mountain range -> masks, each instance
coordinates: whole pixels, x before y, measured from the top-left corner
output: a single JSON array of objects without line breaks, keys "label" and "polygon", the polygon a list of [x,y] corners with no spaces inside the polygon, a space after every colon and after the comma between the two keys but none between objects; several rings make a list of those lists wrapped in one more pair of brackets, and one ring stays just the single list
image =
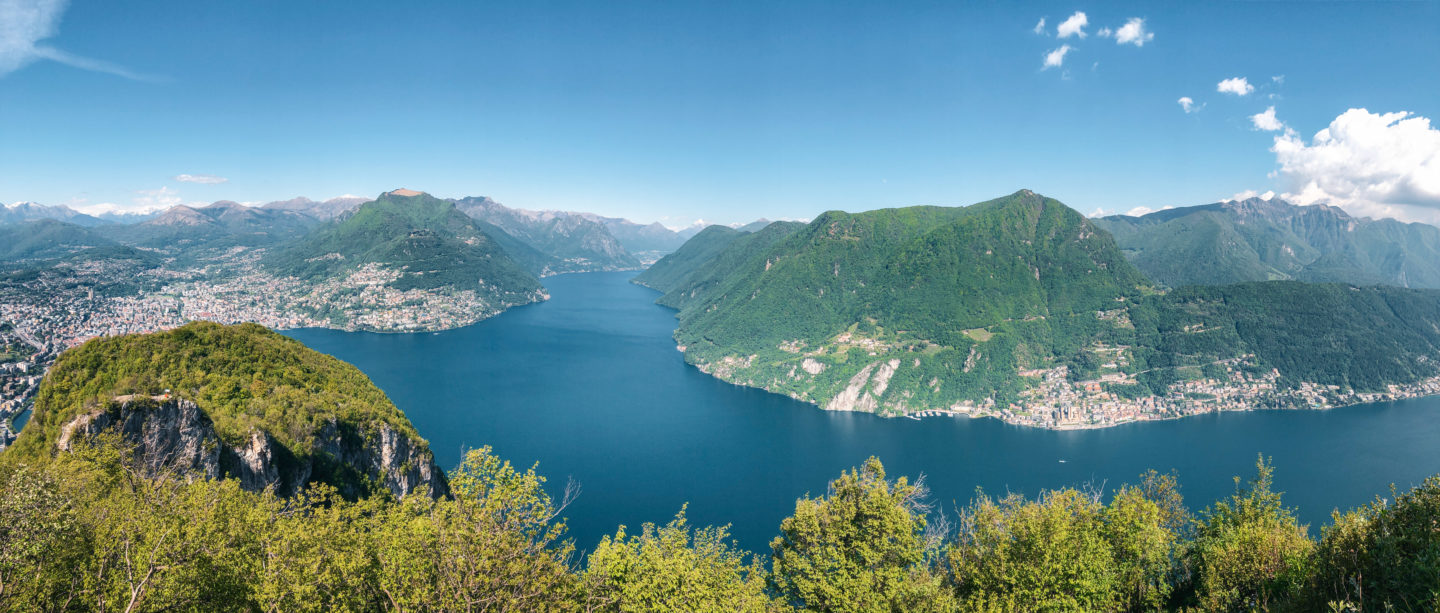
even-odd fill
[{"label": "mountain range", "polygon": [[1079,408],[1089,420],[1163,416],[1221,404],[1223,398],[1265,389],[1264,401],[1279,406],[1343,401],[1434,377],[1440,352],[1440,293],[1395,288],[1296,283],[1256,283],[1164,291],[1132,265],[1114,238],[1096,222],[1054,200],[1023,190],[1006,197],[966,207],[913,207],[856,213],[826,212],[808,224],[773,224],[755,233],[709,229],[635,279],[664,293],[657,301],[678,309],[676,339],[690,363],[725,380],[782,393],[829,408],[896,415],[933,410],[960,410],[1047,425],[1069,422]]},{"label": "mountain range", "polygon": [[1401,287],[1440,288],[1440,228],[1420,223],[1406,223],[1390,219],[1355,218],[1338,208],[1324,205],[1299,206],[1277,199],[1253,198],[1153,212],[1142,216],[1111,216],[1095,220],[1096,225],[1110,232],[1132,263],[1154,280],[1169,286],[1289,279],[1317,282],[1396,285]]},{"label": "mountain range", "polygon": [[475,291],[489,304],[502,308],[534,301],[543,291],[535,275],[510,255],[479,223],[459,211],[453,203],[414,190],[393,190],[340,215],[305,236],[273,250],[261,263],[277,274],[315,281],[348,277],[371,265],[381,274],[393,275],[385,284],[403,292],[410,289]]}]

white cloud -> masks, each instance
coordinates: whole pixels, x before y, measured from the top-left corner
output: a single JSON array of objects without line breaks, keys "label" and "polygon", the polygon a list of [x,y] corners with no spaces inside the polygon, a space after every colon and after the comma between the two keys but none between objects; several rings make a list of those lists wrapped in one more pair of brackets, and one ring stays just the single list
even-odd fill
[{"label": "white cloud", "polygon": [[1277,173],[1294,190],[1281,195],[1286,199],[1301,204],[1327,203],[1345,208],[1354,214],[1432,222],[1440,221],[1440,130],[1431,127],[1430,119],[1405,112],[1379,114],[1352,108],[1339,116],[1325,129],[1317,132],[1309,144],[1291,129],[1275,137],[1272,150],[1279,165]]},{"label": "white cloud", "polygon": [[1143,18],[1130,18],[1127,22],[1114,33],[1117,44],[1133,44],[1134,46],[1141,47],[1147,42],[1153,40],[1154,34],[1145,30]]},{"label": "white cloud", "polygon": [[1227,201],[1240,201],[1258,197],[1263,200],[1272,200],[1276,195],[1274,191],[1267,191],[1263,193],[1258,192],[1255,190],[1245,190],[1231,196]]},{"label": "white cloud", "polygon": [[1062,66],[1065,56],[1071,49],[1070,45],[1066,44],[1049,52],[1045,56],[1044,63],[1042,69],[1047,69],[1053,67],[1058,67]]},{"label": "white cloud", "polygon": [[174,189],[163,186],[157,189],[149,190],[138,190],[133,201],[134,206],[130,209],[151,210],[164,209],[181,204],[183,200]]},{"label": "white cloud", "polygon": [[1286,128],[1285,124],[1277,119],[1274,106],[1269,106],[1264,112],[1250,116],[1250,119],[1255,129],[1265,131],[1279,131]]},{"label": "white cloud", "polygon": [[1283,84],[1285,79],[1285,75],[1276,75],[1271,77],[1272,82],[1276,84]]},{"label": "white cloud", "polygon": [[1154,209],[1144,206],[1137,206],[1126,212],[1125,215],[1138,217],[1155,211]]},{"label": "white cloud", "polygon": [[1067,38],[1073,35],[1083,39],[1087,36],[1083,29],[1088,25],[1088,19],[1085,13],[1077,10],[1073,15],[1060,24],[1057,28],[1057,38]]},{"label": "white cloud", "polygon": [[1240,96],[1244,96],[1253,92],[1254,88],[1245,77],[1234,77],[1220,81],[1217,85],[1217,91],[1223,93],[1228,93]]},{"label": "white cloud", "polygon": [[0,0],[0,78],[39,60],[51,60],[77,68],[111,74],[134,80],[155,81],[156,77],[136,73],[115,64],[75,55],[39,42],[57,35],[60,19],[67,7],[69,0]]},{"label": "white cloud", "polygon": [[1103,38],[1110,37],[1113,33],[1113,29],[1106,27],[1104,27],[1097,31],[1097,35]]},{"label": "white cloud", "polygon": [[1184,112],[1188,114],[1197,112],[1203,108],[1205,104],[1196,105],[1193,99],[1187,96],[1178,99],[1177,102],[1182,108]]},{"label": "white cloud", "polygon": [[228,182],[227,178],[214,175],[204,174],[180,174],[173,178],[176,182],[181,182],[212,185],[215,184],[220,184]]},{"label": "white cloud", "polygon": [[1035,34],[1044,34],[1045,32],[1046,18],[1042,17],[1039,20],[1032,30]]}]

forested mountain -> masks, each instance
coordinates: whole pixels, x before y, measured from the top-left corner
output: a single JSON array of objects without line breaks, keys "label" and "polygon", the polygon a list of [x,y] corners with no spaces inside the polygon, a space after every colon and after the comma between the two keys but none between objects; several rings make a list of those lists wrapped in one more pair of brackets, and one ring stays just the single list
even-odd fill
[{"label": "forested mountain", "polygon": [[158,259],[154,255],[125,246],[102,236],[99,232],[65,222],[48,219],[42,219],[14,225],[0,226],[0,262],[23,262],[27,264],[40,264],[57,260],[68,260],[102,258],[116,258],[140,260],[151,263]]},{"label": "forested mountain", "polygon": [[537,279],[510,255],[473,220],[458,210],[453,203],[419,192],[404,189],[387,192],[268,255],[262,264],[278,274],[310,280],[345,277],[371,265],[381,274],[392,276],[385,284],[399,290],[456,290],[476,292],[492,305],[503,307],[537,301],[543,291]]},{"label": "forested mountain", "polygon": [[313,218],[290,211],[249,207],[230,201],[220,201],[198,208],[180,205],[169,208],[154,218],[142,223],[110,226],[105,231],[120,242],[174,252],[198,249],[228,248],[238,246],[254,247],[272,245],[304,235],[319,223]]},{"label": "forested mountain", "polygon": [[1273,282],[1160,293],[1123,255],[1108,232],[1057,201],[1024,190],[1007,197],[963,208],[917,207],[852,214],[829,211],[801,229],[743,234],[709,230],[658,270],[636,279],[666,293],[659,302],[679,308],[676,338],[691,363],[728,381],[765,388],[831,408],[896,414],[935,409],[957,409],[1040,425],[1082,425],[1106,419],[1153,418],[1217,408],[1252,384],[1272,391],[1249,405],[1288,406],[1353,401],[1363,392],[1385,392],[1390,384],[1413,384],[1436,375],[1440,346],[1440,292]]},{"label": "forested mountain", "polygon": [[1299,206],[1277,199],[1251,199],[1164,210],[1138,217],[1114,216],[1097,219],[1094,223],[1110,232],[1132,262],[1155,281],[1174,287],[1195,284],[1215,284],[1283,279],[1362,284],[1381,284],[1421,288],[1440,288],[1440,228],[1388,219],[1354,218],[1339,208],[1321,205]]},{"label": "forested mountain", "polygon": [[334,486],[351,499],[371,491],[387,491],[399,497],[415,491],[436,497],[446,492],[445,481],[427,446],[404,415],[358,369],[255,324],[227,326],[198,321],[166,332],[95,339],[62,355],[48,373],[36,397],[33,418],[6,456],[39,459],[72,450],[88,437],[116,437],[139,456],[135,461],[153,474],[198,472],[203,476],[236,478],[252,492],[272,487],[281,495],[294,494],[314,481]]},{"label": "forested mountain", "polygon": [[496,227],[552,260],[544,268],[544,272],[549,273],[637,269],[641,264],[603,225],[581,214],[558,211],[528,211],[509,208],[487,197],[466,197],[454,201],[458,209],[473,218]]}]

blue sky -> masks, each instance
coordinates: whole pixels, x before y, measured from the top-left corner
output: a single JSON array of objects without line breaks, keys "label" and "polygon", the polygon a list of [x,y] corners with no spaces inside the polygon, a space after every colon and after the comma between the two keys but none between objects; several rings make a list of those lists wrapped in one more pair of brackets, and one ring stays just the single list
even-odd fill
[{"label": "blue sky", "polygon": [[[446,196],[488,195],[514,207],[584,210],[680,225],[696,219],[808,218],[826,209],[858,210],[919,204],[963,205],[1030,187],[1088,213],[1213,202],[1250,189],[1341,205],[1355,212],[1427,220],[1440,206],[1440,131],[1420,118],[1440,119],[1440,3],[1258,3],[666,2],[141,2],[0,0],[0,203],[24,200],[102,209],[230,199],[257,202],[301,196],[371,195],[402,186]],[[1245,78],[1245,95],[1216,91],[1222,80]],[[1045,66],[1047,56],[1068,45],[1060,66]],[[1334,122],[1329,140],[1314,138]]]}]

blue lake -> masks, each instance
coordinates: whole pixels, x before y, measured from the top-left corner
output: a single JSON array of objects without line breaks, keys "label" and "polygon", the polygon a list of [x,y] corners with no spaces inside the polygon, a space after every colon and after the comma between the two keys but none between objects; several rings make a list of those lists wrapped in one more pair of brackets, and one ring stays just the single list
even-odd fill
[{"label": "blue lake", "polygon": [[1277,485],[1303,520],[1319,527],[1335,507],[1346,509],[1388,493],[1391,482],[1405,489],[1440,471],[1440,397],[1323,411],[1268,411],[1222,414],[1096,430],[1058,432],[1011,426],[989,418],[884,419],[864,414],[832,413],[779,396],[718,381],[685,364],[673,343],[674,311],[652,304],[658,293],[627,283],[634,273],[587,273],[545,278],[552,300],[516,309],[464,329],[424,334],[376,334],[307,329],[286,332],[311,347],[357,365],[382,388],[428,440],[441,466],[451,468],[465,449],[486,445],[521,467],[537,462],[555,494],[573,477],[582,491],[566,515],[578,548],[588,549],[621,524],[664,523],[688,502],[690,520],[697,525],[729,523],[742,546],[763,551],[799,495],[824,493],[828,480],[872,455],[882,459],[890,476],[922,474],[947,513],[968,502],[978,486],[994,495],[1092,483],[1112,488],[1151,468],[1178,473],[1188,503],[1194,510],[1234,491],[1233,475],[1252,476],[1257,453],[1274,457]]}]

